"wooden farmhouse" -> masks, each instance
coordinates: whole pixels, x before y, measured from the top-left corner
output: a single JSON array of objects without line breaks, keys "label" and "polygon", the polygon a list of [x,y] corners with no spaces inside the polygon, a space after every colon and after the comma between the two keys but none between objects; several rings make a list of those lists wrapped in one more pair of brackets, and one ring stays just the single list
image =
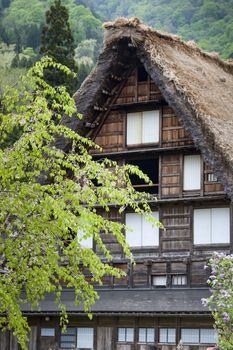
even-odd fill
[{"label": "wooden farmhouse", "polygon": [[[32,313],[26,306],[24,310],[30,321],[31,329],[29,350],[65,349],[94,350],[175,350],[180,342],[180,350],[205,350],[216,343],[216,334],[210,312],[200,301],[209,295],[207,281],[209,271],[203,268],[214,251],[232,253],[233,246],[232,204],[233,192],[233,63],[221,61],[216,55],[204,53],[191,42],[184,43],[178,37],[162,33],[145,26],[136,19],[129,20],[122,18],[112,23],[106,23],[104,48],[94,69],[74,96],[78,110],[85,118],[81,121],[74,118],[67,121],[67,125],[93,139],[103,149],[92,154],[96,160],[109,157],[120,163],[137,164],[151,179],[154,185],[148,186],[133,178],[133,184],[138,191],[147,191],[151,193],[151,206],[153,213],[164,225],[166,230],[151,227],[140,215],[127,211],[121,216],[113,206],[109,219],[124,222],[133,229],[125,233],[137,265],[131,265],[112,236],[103,237],[114,258],[113,264],[127,273],[126,277],[119,279],[105,278],[103,286],[99,290],[100,298],[93,307],[93,319],[89,320],[80,307],[73,305],[73,292],[67,289],[62,295],[70,317],[67,333],[62,334],[59,325],[58,309],[50,297],[42,301],[40,311]],[[0,350],[18,349],[13,337],[3,333],[0,337]],[[89,246],[98,252],[98,247],[89,242]]]}]

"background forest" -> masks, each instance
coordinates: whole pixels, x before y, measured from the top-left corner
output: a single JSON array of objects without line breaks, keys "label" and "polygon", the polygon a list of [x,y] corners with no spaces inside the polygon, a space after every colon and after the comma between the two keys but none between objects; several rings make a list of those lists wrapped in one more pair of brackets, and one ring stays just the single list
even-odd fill
[{"label": "background forest", "polygon": [[[223,59],[233,58],[233,0],[105,0],[63,0],[62,3],[69,9],[69,20],[75,43],[75,56],[79,69],[79,81],[81,82],[94,65],[102,44],[102,23],[107,20],[113,19],[119,16],[131,17],[136,16],[152,27],[180,35],[186,40],[195,40],[199,46],[208,51],[218,51]],[[45,13],[53,2],[53,0],[11,0],[0,0],[0,77],[2,86],[6,83],[14,82],[17,76],[33,64],[39,56],[41,29],[45,21]]]}]

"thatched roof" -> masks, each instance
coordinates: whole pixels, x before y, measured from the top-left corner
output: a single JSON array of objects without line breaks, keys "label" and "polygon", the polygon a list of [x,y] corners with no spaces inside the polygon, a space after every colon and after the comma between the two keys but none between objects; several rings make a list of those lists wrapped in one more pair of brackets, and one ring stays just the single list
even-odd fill
[{"label": "thatched roof", "polygon": [[[121,17],[114,22],[105,23],[105,35],[104,48],[94,69],[74,96],[77,105],[78,111],[84,115],[86,121],[93,123],[97,115],[94,105],[106,106],[108,102],[107,97],[102,95],[107,86],[114,87],[111,81],[120,71],[122,75],[127,74],[132,66],[139,60],[160,89],[165,99],[174,110],[181,122],[191,134],[196,145],[201,151],[204,157],[212,166],[215,173],[224,185],[228,195],[233,199],[233,63],[223,61],[215,54],[209,54],[202,51],[192,42],[183,42],[179,37],[160,32],[144,25],[136,18],[129,20]],[[73,118],[69,124],[74,130],[81,126]]]}]

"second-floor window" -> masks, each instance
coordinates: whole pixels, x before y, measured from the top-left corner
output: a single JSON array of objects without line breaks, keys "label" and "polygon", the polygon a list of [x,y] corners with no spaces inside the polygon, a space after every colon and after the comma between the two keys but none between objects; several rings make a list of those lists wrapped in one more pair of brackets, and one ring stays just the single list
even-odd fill
[{"label": "second-floor window", "polygon": [[207,209],[194,209],[194,244],[212,244],[225,243],[229,243],[230,239],[230,213],[229,208],[209,208]]},{"label": "second-floor window", "polygon": [[154,110],[152,111],[148,111],[129,113],[127,115],[127,137],[126,141],[127,145],[134,145],[152,143],[159,143],[159,110]]},{"label": "second-floor window", "polygon": [[[126,225],[132,230],[126,232],[126,239],[130,247],[151,247],[158,246],[159,244],[159,228],[152,225],[152,223],[148,222],[141,214],[131,213],[127,213],[126,216]],[[158,212],[152,212],[153,217],[158,220],[159,219]]]},{"label": "second-floor window", "polygon": [[196,190],[200,190],[201,188],[201,156],[199,155],[185,155],[184,157],[183,178],[183,190],[185,191]]}]

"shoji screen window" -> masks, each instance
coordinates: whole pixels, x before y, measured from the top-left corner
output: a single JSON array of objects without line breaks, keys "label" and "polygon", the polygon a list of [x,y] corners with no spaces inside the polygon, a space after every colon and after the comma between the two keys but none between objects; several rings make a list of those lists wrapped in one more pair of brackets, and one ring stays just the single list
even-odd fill
[{"label": "shoji screen window", "polygon": [[207,209],[194,209],[194,244],[212,244],[225,243],[229,243],[230,239],[230,213],[229,208],[209,208]]},{"label": "shoji screen window", "polygon": [[93,350],[94,346],[94,329],[92,328],[87,328],[83,327],[77,328],[72,328],[68,327],[65,333],[60,335],[60,348],[65,349],[77,349]]},{"label": "shoji screen window", "polygon": [[[153,227],[152,223],[148,222],[141,214],[131,213],[127,213],[126,216],[126,226],[127,226],[132,230],[126,232],[126,239],[130,247],[137,247],[158,246],[159,244],[159,231],[158,227]],[[154,218],[158,220],[158,212],[153,212],[152,214]]]},{"label": "shoji screen window", "polygon": [[159,331],[159,342],[162,343],[176,343],[176,329],[174,328],[160,328]]},{"label": "shoji screen window", "polygon": [[118,341],[121,342],[133,342],[134,340],[134,328],[118,328]]},{"label": "shoji screen window", "polygon": [[94,345],[94,329],[92,328],[77,328],[77,348],[80,349],[88,349],[92,350]]},{"label": "shoji screen window", "polygon": [[152,111],[148,111],[129,113],[127,115],[127,145],[133,145],[151,143],[159,143],[159,110],[154,110]]},{"label": "shoji screen window", "polygon": [[215,330],[213,329],[195,329],[191,328],[189,329],[184,328],[182,329],[181,330],[181,339],[184,344],[212,344],[214,345],[217,341],[217,334]]},{"label": "shoji screen window", "polygon": [[183,190],[187,191],[194,190],[200,190],[201,188],[201,156],[199,155],[188,155],[184,156],[183,179]]},{"label": "shoji screen window", "polygon": [[155,329],[153,328],[139,328],[138,341],[141,343],[154,343],[155,341]]}]

